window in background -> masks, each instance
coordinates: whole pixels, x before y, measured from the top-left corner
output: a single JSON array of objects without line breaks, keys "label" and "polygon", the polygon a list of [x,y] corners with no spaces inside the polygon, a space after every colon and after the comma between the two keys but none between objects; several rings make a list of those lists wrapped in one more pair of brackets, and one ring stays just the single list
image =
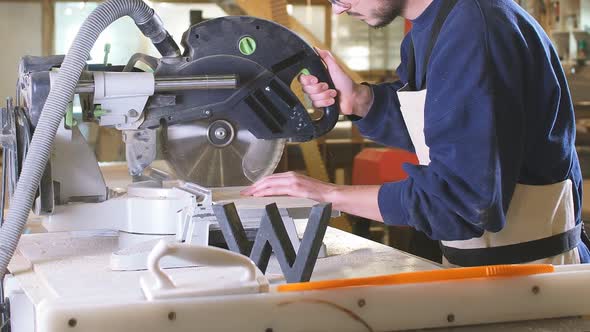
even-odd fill
[{"label": "window in background", "polygon": [[[140,33],[130,18],[126,17],[121,19],[114,23],[100,35],[91,52],[90,56],[89,63],[96,64],[104,63],[106,53],[107,62],[113,64],[126,64],[131,55],[138,52],[150,53],[148,42]],[[57,2],[55,5],[55,28],[54,49],[56,54],[65,54],[70,47],[80,27],[88,15],[98,6],[98,2]],[[110,45],[110,50],[105,51]]]},{"label": "window in background", "polygon": [[[96,64],[105,63],[105,53],[109,63],[118,65],[125,64],[132,55],[138,52],[156,56],[160,56],[148,39],[141,34],[131,19],[127,17],[121,19],[114,23],[102,33],[91,52],[91,58],[89,63]],[[56,54],[65,54],[68,50],[82,24],[88,15],[98,6],[98,2],[57,2],[55,8],[55,41],[54,47]],[[180,46],[180,41],[184,32],[190,27],[191,11],[201,11],[203,19],[208,19],[227,15],[220,7],[214,4],[187,4],[165,3],[151,3],[146,1],[158,14],[162,19],[167,29]]]},{"label": "window in background", "polygon": [[400,18],[396,19],[393,23],[384,28],[378,29],[370,28],[367,24],[356,19],[345,15],[333,16],[332,43],[333,52],[343,59],[351,69],[360,71],[383,70],[395,70],[401,61],[400,54],[400,48],[404,35],[404,21]]},{"label": "window in background", "polygon": [[314,35],[317,39],[323,43],[326,43],[325,36],[325,10],[330,7],[314,5],[310,6],[302,5],[293,5],[289,4],[291,5],[287,5],[287,10],[290,15],[294,17]]},{"label": "window in background", "polygon": [[[361,71],[394,71],[400,63],[400,48],[404,33],[404,22],[400,17],[389,26],[381,29],[373,29],[362,22],[346,15],[332,15],[332,51],[342,59],[351,69]],[[288,5],[287,11],[301,23],[321,41],[325,43],[325,10],[331,10],[330,7],[322,6]]]}]

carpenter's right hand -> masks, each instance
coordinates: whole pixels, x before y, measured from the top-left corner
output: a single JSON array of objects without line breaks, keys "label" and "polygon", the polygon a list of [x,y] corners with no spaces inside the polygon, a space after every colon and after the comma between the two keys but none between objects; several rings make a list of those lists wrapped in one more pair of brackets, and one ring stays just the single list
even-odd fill
[{"label": "carpenter's right hand", "polygon": [[314,107],[319,108],[330,106],[334,104],[338,95],[341,114],[350,115],[354,114],[355,94],[358,85],[349,77],[337,63],[332,54],[328,51],[316,49],[326,65],[336,89],[329,89],[327,82],[320,82],[316,76],[310,75],[301,75],[299,79],[304,91],[310,98]]}]

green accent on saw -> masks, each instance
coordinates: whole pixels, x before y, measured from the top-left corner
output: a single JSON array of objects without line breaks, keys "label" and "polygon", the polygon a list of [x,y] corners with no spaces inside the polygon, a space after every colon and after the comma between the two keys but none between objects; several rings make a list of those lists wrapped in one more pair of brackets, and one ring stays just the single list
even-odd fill
[{"label": "green accent on saw", "polygon": [[65,119],[65,124],[67,128],[71,128],[78,124],[77,123],[73,116],[73,104],[71,103],[69,103],[66,114]]},{"label": "green accent on saw", "polygon": [[101,117],[102,116],[107,114],[108,112],[102,109],[100,105],[96,105],[94,110],[93,113],[94,117],[97,118]]},{"label": "green accent on saw", "polygon": [[247,56],[252,55],[256,50],[256,41],[251,37],[243,37],[239,42],[239,49],[241,53]]},{"label": "green accent on saw", "polygon": [[310,71],[308,70],[310,69],[304,68],[300,71],[300,74],[307,75],[311,75]]}]

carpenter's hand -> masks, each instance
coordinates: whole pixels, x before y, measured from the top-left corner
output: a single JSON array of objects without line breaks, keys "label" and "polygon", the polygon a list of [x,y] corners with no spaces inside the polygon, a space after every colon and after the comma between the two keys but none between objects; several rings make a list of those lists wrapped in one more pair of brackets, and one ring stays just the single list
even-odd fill
[{"label": "carpenter's hand", "polygon": [[329,196],[333,193],[337,186],[333,184],[323,182],[294,172],[274,174],[264,178],[255,183],[241,192],[242,195],[254,196],[258,197],[265,196],[271,196],[286,195],[295,197],[306,198],[319,202],[325,202],[330,201]]},{"label": "carpenter's hand", "polygon": [[330,106],[334,104],[337,96],[339,96],[339,101],[340,111],[347,116],[353,114],[353,107],[355,88],[355,84],[351,78],[347,75],[337,63],[332,54],[328,51],[316,49],[327,66],[330,75],[335,86],[335,89],[329,89],[327,82],[319,82],[318,78],[312,75],[300,75],[299,80],[303,87],[303,91],[310,97],[314,107],[320,108]]}]

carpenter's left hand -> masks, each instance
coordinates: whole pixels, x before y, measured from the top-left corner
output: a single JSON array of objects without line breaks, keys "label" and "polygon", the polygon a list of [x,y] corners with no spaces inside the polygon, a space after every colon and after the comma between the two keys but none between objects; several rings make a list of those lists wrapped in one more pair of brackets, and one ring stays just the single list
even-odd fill
[{"label": "carpenter's left hand", "polygon": [[337,186],[333,184],[327,183],[293,172],[274,174],[264,178],[255,183],[241,192],[242,195],[255,196],[257,197],[286,195],[295,197],[306,198],[319,202],[325,202],[330,201],[329,197],[335,190]]}]

